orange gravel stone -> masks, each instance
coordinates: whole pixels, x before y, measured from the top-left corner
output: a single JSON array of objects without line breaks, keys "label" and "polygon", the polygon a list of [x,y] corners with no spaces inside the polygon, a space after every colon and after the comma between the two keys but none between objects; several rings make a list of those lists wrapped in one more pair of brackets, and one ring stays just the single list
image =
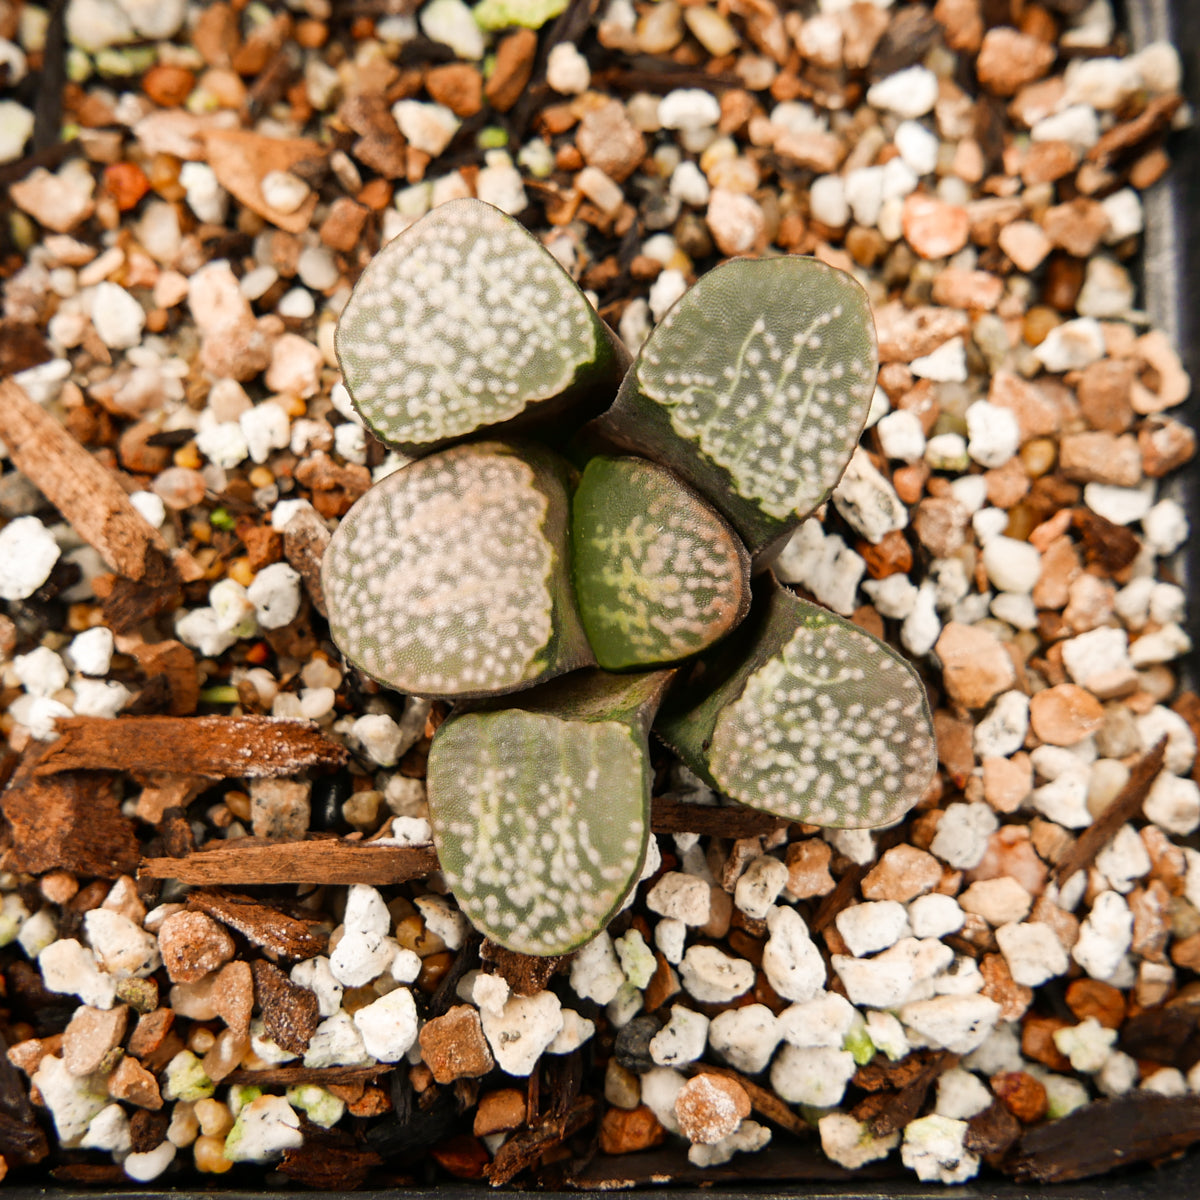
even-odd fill
[{"label": "orange gravel stone", "polygon": [[1073,980],[1066,990],[1066,1004],[1081,1023],[1089,1017],[1094,1017],[1106,1028],[1119,1029],[1126,1016],[1126,1002],[1123,993],[1111,984],[1087,978]]},{"label": "orange gravel stone", "polygon": [[1007,26],[1000,26],[991,29],[984,35],[976,63],[976,71],[979,81],[989,91],[998,96],[1012,96],[1019,88],[1046,75],[1057,55],[1053,46]]},{"label": "orange gravel stone", "polygon": [[1026,1071],[1001,1072],[989,1080],[993,1091],[1015,1117],[1024,1124],[1030,1124],[1040,1120],[1047,1114],[1048,1100],[1045,1086]]},{"label": "orange gravel stone", "polygon": [[1034,733],[1044,742],[1059,746],[1073,746],[1101,728],[1104,722],[1104,708],[1095,696],[1074,684],[1063,684],[1041,691],[1030,699],[1030,723]]},{"label": "orange gravel stone", "polygon": [[915,252],[923,258],[930,260],[945,258],[955,254],[966,245],[971,227],[966,209],[926,195],[912,194],[906,198],[902,212],[902,227],[905,239]]},{"label": "orange gravel stone", "polygon": [[627,1110],[613,1107],[606,1111],[601,1123],[599,1141],[601,1151],[606,1154],[617,1155],[642,1151],[662,1144],[666,1136],[666,1131],[650,1109],[640,1103],[635,1109]]},{"label": "orange gravel stone", "polygon": [[182,66],[170,64],[158,64],[150,68],[143,77],[142,86],[144,93],[157,104],[166,107],[175,107],[182,104],[194,86],[195,77],[192,71]]},{"label": "orange gravel stone", "polygon": [[107,166],[104,171],[104,188],[113,197],[119,210],[125,212],[134,208],[150,189],[150,182],[142,168],[135,163],[127,162],[118,162]]},{"label": "orange gravel stone", "polygon": [[709,1074],[700,1074],[688,1080],[679,1091],[675,1103],[675,1114],[683,1134],[693,1143],[712,1145],[734,1133],[743,1119],[749,1116],[751,1107],[749,1098],[744,1088],[735,1080],[724,1076]]}]

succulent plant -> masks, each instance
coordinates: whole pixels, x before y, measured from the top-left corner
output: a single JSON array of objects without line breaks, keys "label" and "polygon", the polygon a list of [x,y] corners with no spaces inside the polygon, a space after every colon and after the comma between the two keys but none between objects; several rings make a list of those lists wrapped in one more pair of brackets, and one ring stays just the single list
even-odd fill
[{"label": "succulent plant", "polygon": [[876,368],[875,333],[866,296],[852,277],[807,257],[730,261],[703,276],[662,320],[633,362],[565,271],[518,223],[477,200],[445,203],[389,244],[368,267],[344,311],[336,339],[346,384],[365,423],[382,441],[421,457],[374,485],[342,520],[325,557],[323,581],[333,638],[349,661],[390,688],[457,701],[431,745],[426,784],[440,865],[464,912],[482,931],[509,949],[536,955],[565,954],[596,935],[627,898],[642,870],[649,833],[650,731],[728,798],[794,820],[830,826],[872,827],[894,821],[916,802],[932,777],[936,755],[925,691],[914,669],[882,641],[783,587],[764,569],[773,551],[830,495],[854,451],[870,404]]}]

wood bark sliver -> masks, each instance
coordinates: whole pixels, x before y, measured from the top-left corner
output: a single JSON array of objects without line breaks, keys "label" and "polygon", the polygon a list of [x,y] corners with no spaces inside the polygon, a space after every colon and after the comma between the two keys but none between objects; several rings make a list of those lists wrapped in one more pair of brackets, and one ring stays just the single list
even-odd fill
[{"label": "wood bark sliver", "polygon": [[76,717],[59,719],[56,727],[60,736],[43,755],[35,770],[40,777],[68,770],[120,770],[137,776],[156,775],[192,775],[213,778],[265,778],[291,775],[308,768],[331,770],[343,765],[349,757],[344,747],[326,738],[315,723],[300,719],[263,716],[215,716],[189,717],[148,716],[108,718]]},{"label": "wood bark sliver", "polygon": [[327,152],[318,142],[301,138],[275,138],[244,130],[206,129],[201,135],[207,159],[220,184],[251,210],[287,232],[298,234],[308,230],[319,197],[314,190],[293,212],[283,212],[268,203],[262,192],[262,181],[268,174],[278,171],[290,171],[299,164],[324,158]]},{"label": "wood bark sliver", "polygon": [[1153,783],[1162,769],[1165,757],[1166,741],[1165,736],[1132,766],[1127,782],[1107,808],[1087,827],[1064,855],[1055,868],[1055,879],[1060,886],[1064,885],[1076,871],[1089,867],[1099,853],[1125,824],[1139,815]]},{"label": "wood bark sliver", "polygon": [[143,877],[175,879],[184,884],[205,886],[307,883],[333,885],[367,884],[385,886],[428,876],[438,867],[434,847],[399,847],[347,841],[332,836],[292,842],[243,837],[203,849],[182,858],[144,858],[138,873]]},{"label": "wood bark sliver", "polygon": [[175,587],[178,579],[165,541],[136,509],[114,475],[99,462],[65,428],[11,380],[0,381],[0,438],[8,447],[13,464],[44,494],[78,535],[95,548],[108,565],[123,578],[152,588]]}]

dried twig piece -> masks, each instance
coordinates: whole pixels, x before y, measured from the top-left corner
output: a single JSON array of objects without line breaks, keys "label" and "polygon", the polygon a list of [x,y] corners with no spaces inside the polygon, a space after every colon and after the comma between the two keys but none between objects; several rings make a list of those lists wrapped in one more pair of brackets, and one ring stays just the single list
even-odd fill
[{"label": "dried twig piece", "polygon": [[39,776],[67,770],[119,770],[137,774],[158,773],[188,774],[218,778],[260,778],[290,775],[307,768],[333,769],[347,762],[347,750],[326,738],[314,723],[298,719],[261,716],[176,718],[164,716],[115,718],[67,717],[56,723],[61,737],[47,750],[37,768]]},{"label": "dried twig piece", "polygon": [[264,1087],[288,1087],[305,1084],[317,1084],[323,1086],[372,1082],[380,1076],[393,1070],[396,1064],[376,1063],[368,1066],[311,1068],[301,1067],[276,1067],[259,1070],[236,1069],[223,1081],[230,1084],[249,1083]]},{"label": "dried twig piece", "polygon": [[655,833],[671,833],[686,832],[735,839],[766,834],[786,825],[788,821],[767,813],[737,805],[712,806],[687,803],[669,795],[661,795],[652,798],[651,827]]},{"label": "dried twig piece", "polygon": [[173,587],[178,581],[166,542],[134,506],[112,473],[105,468],[60,424],[11,380],[0,381],[0,439],[9,447],[14,466],[41,490],[81,538],[91,544],[114,570],[127,579],[154,588]]},{"label": "dried twig piece", "polygon": [[1089,867],[1098,854],[1124,825],[1139,813],[1153,782],[1162,769],[1166,747],[1165,736],[1156,746],[1133,765],[1127,782],[1112,802],[1078,838],[1060,860],[1055,869],[1056,880],[1061,886],[1077,871]]},{"label": "dried twig piece", "polygon": [[289,842],[244,837],[200,850],[184,858],[144,858],[138,872],[146,878],[174,878],[185,884],[206,886],[299,883],[346,885],[357,883],[385,886],[427,876],[438,867],[434,848],[382,846],[326,838]]},{"label": "dried twig piece", "polygon": [[531,1128],[514,1134],[503,1144],[485,1173],[493,1187],[503,1186],[522,1170],[533,1164],[547,1150],[559,1144],[592,1120],[596,1104],[592,1097],[586,1096],[578,1099],[564,1117],[546,1116]]}]

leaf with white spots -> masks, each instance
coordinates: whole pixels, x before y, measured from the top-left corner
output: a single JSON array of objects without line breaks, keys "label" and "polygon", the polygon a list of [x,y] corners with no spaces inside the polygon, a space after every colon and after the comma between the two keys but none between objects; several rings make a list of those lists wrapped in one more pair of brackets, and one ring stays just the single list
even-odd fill
[{"label": "leaf with white spots", "polygon": [[384,478],[356,503],[333,534],[323,562],[322,581],[334,641],[352,664],[392,688],[417,695],[448,697],[492,695],[521,688],[594,661],[579,622],[570,585],[567,548],[567,464],[545,448],[481,442],[428,456]]},{"label": "leaf with white spots", "polygon": [[612,409],[596,422],[595,430],[618,446],[647,456],[673,469],[717,506],[741,534],[756,557],[825,500],[841,476],[866,421],[877,371],[876,334],[866,293],[850,275],[809,257],[730,260],[702,277],[667,314],[642,347]]},{"label": "leaf with white spots", "polygon": [[729,527],[701,498],[666,469],[640,459],[599,456],[588,462],[572,501],[573,574],[582,622],[599,664],[610,671],[674,662],[699,652],[730,631],[749,607],[749,560],[743,545]]},{"label": "leaf with white spots", "polygon": [[925,690],[913,667],[889,647],[850,622],[795,595],[771,580],[759,588],[752,613],[735,640],[738,644],[712,662],[699,683],[701,691],[686,693],[682,705],[659,719],[656,729],[692,768],[735,801],[793,820],[824,826],[859,828],[885,825],[899,818],[919,800],[936,770],[936,748]]},{"label": "leaf with white spots", "polygon": [[347,390],[367,426],[380,440],[415,455],[503,423],[512,431],[580,407],[584,419],[606,405],[628,364],[628,356],[561,265],[516,221],[482,201],[466,198],[440,205],[385,246],[364,271],[340,318],[335,343]]},{"label": "leaf with white spots", "polygon": [[671,672],[618,677],[595,671],[570,676],[518,697],[521,706],[455,713],[436,731],[428,759],[428,799],[440,866],[463,912],[481,932],[512,951],[539,956],[565,954],[599,934],[639,879],[649,834],[650,765],[646,731]]}]

